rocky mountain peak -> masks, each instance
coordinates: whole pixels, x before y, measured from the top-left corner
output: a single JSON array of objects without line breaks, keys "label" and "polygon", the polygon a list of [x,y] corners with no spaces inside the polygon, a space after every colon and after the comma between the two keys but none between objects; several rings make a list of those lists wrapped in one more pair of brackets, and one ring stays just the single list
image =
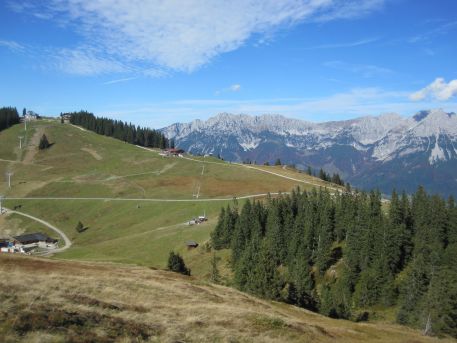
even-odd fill
[{"label": "rocky mountain peak", "polygon": [[[366,116],[350,120],[315,123],[273,114],[254,116],[242,114],[221,113],[206,120],[195,120],[189,123],[177,123],[161,130],[169,138],[174,138],[178,146],[192,153],[218,153],[226,160],[239,161],[250,160],[259,163],[270,162],[279,157],[286,163],[305,168],[310,165],[316,168],[323,168],[329,172],[338,172],[354,185],[361,184],[360,178],[370,186],[383,184],[386,190],[391,191],[392,184],[402,190],[402,184],[398,180],[411,185],[424,177],[424,172],[433,175],[447,175],[447,168],[457,165],[457,114],[447,113],[441,109],[420,111],[412,117],[405,117],[395,113],[388,113],[378,116]],[[441,185],[439,190],[444,193],[448,192],[448,187]],[[436,168],[443,170],[443,174],[436,172]],[[391,181],[385,181],[388,174]]]}]

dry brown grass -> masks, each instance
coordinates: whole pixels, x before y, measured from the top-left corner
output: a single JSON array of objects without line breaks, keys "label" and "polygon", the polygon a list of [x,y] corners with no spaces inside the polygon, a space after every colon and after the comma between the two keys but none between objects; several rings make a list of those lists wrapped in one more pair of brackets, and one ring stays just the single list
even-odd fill
[{"label": "dry brown grass", "polygon": [[[0,259],[0,273],[4,276],[0,280],[0,337],[6,342],[136,342],[140,341],[157,342],[384,342],[432,342],[438,339],[424,337],[414,330],[394,325],[358,324],[346,321],[330,319],[289,305],[260,300],[230,288],[202,283],[192,278],[164,271],[123,265],[56,261],[42,259],[2,255]],[[452,340],[439,340],[444,343]]]}]

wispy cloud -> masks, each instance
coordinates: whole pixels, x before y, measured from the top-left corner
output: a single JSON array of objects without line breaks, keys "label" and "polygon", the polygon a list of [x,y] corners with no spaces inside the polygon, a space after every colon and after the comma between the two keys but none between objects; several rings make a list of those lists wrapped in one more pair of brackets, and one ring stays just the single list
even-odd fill
[{"label": "wispy cloud", "polygon": [[218,90],[215,93],[215,95],[219,95],[223,93],[230,92],[239,92],[241,89],[241,85],[239,84],[232,84],[232,85],[226,88]]},{"label": "wispy cloud", "polygon": [[353,73],[358,74],[365,78],[369,78],[379,76],[385,76],[393,73],[394,72],[390,69],[374,65],[360,64],[354,64],[341,61],[328,61],[323,63],[324,66],[334,69]]},{"label": "wispy cloud", "polygon": [[384,0],[376,0],[356,1],[358,0],[328,1],[322,0],[321,2],[326,4],[328,6],[326,11],[317,16],[314,20],[323,22],[328,21],[339,19],[345,19],[356,18],[364,16],[374,11],[382,8],[385,2]]},{"label": "wispy cloud", "polygon": [[378,39],[380,38],[366,38],[368,39],[363,39],[351,42],[335,43],[326,44],[314,46],[306,48],[304,49],[306,50],[311,50],[328,49],[349,48],[370,44],[380,40]]},{"label": "wispy cloud", "polygon": [[424,48],[426,49],[423,49],[424,53],[429,56],[435,56],[436,54],[436,52],[432,49],[428,48]]},{"label": "wispy cloud", "polygon": [[450,31],[457,28],[457,21],[450,21],[452,22],[447,22],[436,27],[430,30],[412,37],[409,40],[410,43],[416,43],[425,41],[429,41],[433,38],[437,36],[446,34]]},{"label": "wispy cloud", "polygon": [[119,79],[108,81],[103,83],[103,85],[109,85],[118,83],[125,82],[137,79],[137,77],[128,77],[130,78],[125,78]]},{"label": "wispy cloud", "polygon": [[62,49],[55,52],[52,57],[54,66],[58,69],[69,74],[82,75],[98,75],[114,73],[122,73],[132,71],[129,67],[121,62],[113,58],[101,56],[95,51],[89,48],[84,49]]},{"label": "wispy cloud", "polygon": [[376,115],[394,112],[403,115],[411,115],[420,110],[441,107],[448,111],[457,111],[457,102],[448,101],[444,102],[439,102],[432,99],[425,99],[413,103],[408,97],[411,92],[405,90],[399,91],[385,90],[378,88],[356,88],[326,96],[313,98],[288,98],[254,99],[237,100],[233,99],[186,99],[140,105],[136,104],[114,105],[110,108],[101,109],[100,114],[113,116],[118,119],[126,120],[134,116],[141,124],[156,127],[163,127],[177,121],[190,121],[197,118],[206,119],[221,112],[225,112],[237,114],[241,113],[254,115],[271,114],[279,114],[289,117],[315,121],[340,120],[369,115]]},{"label": "wispy cloud", "polygon": [[432,83],[418,91],[411,94],[410,99],[414,101],[419,101],[425,99],[429,97],[439,101],[444,101],[448,100],[457,95],[457,80],[452,80],[448,83],[445,82],[444,78],[436,78]]},{"label": "wispy cloud", "polygon": [[0,46],[5,47],[13,51],[17,52],[21,52],[25,50],[25,47],[21,44],[17,42],[9,40],[0,40]]},{"label": "wispy cloud", "polygon": [[[13,5],[14,9],[46,19],[51,17],[59,23],[68,22],[67,27],[72,28],[81,35],[81,45],[91,47],[87,57],[83,57],[85,50],[77,48],[72,57],[74,62],[68,67],[62,69],[72,73],[70,66],[75,67],[74,74],[82,71],[83,75],[90,72],[98,73],[93,66],[99,65],[104,70],[119,70],[123,66],[137,64],[146,67],[157,67],[177,71],[191,72],[208,63],[220,54],[235,50],[246,44],[253,37],[267,37],[273,32],[285,26],[290,26],[309,21],[324,21],[353,18],[365,15],[380,8],[385,0],[245,0],[223,1],[202,0],[172,1],[153,0],[149,1],[111,0],[46,0],[37,5],[32,1],[25,0],[20,6]],[[90,65],[85,69],[81,61],[85,61]],[[93,53],[98,48],[99,54]]]}]

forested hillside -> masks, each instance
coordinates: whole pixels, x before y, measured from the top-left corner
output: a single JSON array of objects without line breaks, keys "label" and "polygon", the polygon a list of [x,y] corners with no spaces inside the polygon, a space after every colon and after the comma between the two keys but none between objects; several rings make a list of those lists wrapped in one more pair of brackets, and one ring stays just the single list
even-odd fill
[{"label": "forested hillside", "polygon": [[0,109],[0,131],[1,131],[10,127],[15,124],[19,123],[20,122],[20,118],[17,109],[12,107],[3,107],[1,108]]},{"label": "forested hillside", "polygon": [[169,146],[169,140],[160,132],[149,128],[135,127],[135,125],[120,121],[107,118],[94,117],[94,114],[84,111],[78,112],[64,113],[60,116],[69,115],[70,117],[70,121],[72,124],[81,126],[93,132],[118,139],[129,143],[147,147],[160,148],[164,148]]},{"label": "forested hillside", "polygon": [[437,196],[429,195],[420,187],[410,199],[406,194],[399,196],[394,192],[389,206],[383,203],[379,192],[331,194],[324,190],[305,192],[298,190],[289,195],[269,200],[265,203],[248,201],[240,210],[234,205],[221,210],[218,223],[212,235],[212,244],[215,249],[231,248],[232,252],[231,264],[234,272],[234,282],[239,289],[262,297],[283,301],[316,311],[331,317],[359,320],[367,320],[373,307],[395,309],[397,322],[422,329],[427,334],[449,334],[457,338],[457,269],[455,265],[457,258],[457,208],[452,197],[447,201]]}]

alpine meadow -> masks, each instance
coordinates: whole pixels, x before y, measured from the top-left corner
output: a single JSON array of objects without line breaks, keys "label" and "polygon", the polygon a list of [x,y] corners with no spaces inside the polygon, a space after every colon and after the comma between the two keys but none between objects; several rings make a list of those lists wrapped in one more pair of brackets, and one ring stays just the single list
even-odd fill
[{"label": "alpine meadow", "polygon": [[0,343],[240,342],[457,343],[457,144],[456,3],[452,0],[423,1],[353,0],[239,0],[227,1],[7,0],[0,2],[0,250]]}]

